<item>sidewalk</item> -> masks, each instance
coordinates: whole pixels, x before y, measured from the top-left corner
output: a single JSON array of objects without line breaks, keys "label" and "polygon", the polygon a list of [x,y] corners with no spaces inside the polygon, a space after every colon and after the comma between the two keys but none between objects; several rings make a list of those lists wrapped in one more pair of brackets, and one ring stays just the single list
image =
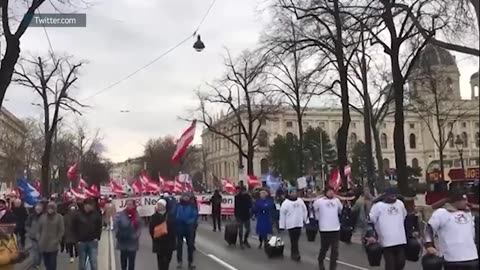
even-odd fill
[{"label": "sidewalk", "polygon": [[[110,268],[109,263],[110,256],[109,247],[109,237],[108,232],[104,231],[101,239],[99,243],[98,252],[98,270],[107,270]],[[70,263],[69,259],[70,259],[67,253],[59,253],[57,260],[57,269],[62,270],[78,270],[78,259],[76,259],[74,263]],[[32,262],[30,258],[28,258],[20,264],[15,265],[14,270],[28,270],[32,269],[31,264]],[[43,264],[40,269],[45,270]],[[89,269],[89,267],[86,268]]]}]

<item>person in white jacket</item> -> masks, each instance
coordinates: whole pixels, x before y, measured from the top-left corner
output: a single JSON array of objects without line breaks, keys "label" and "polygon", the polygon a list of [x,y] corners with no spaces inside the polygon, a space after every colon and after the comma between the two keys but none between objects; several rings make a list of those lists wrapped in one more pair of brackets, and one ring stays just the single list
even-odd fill
[{"label": "person in white jacket", "polygon": [[341,201],[335,197],[335,193],[333,187],[327,187],[325,191],[325,196],[321,197],[315,201],[313,205],[315,216],[318,221],[320,234],[321,246],[320,251],[318,256],[319,270],[325,270],[324,261],[327,252],[330,248],[330,270],[335,270],[337,265],[340,231],[340,220],[339,216],[343,208]]},{"label": "person in white jacket", "polygon": [[283,202],[280,208],[280,212],[279,225],[280,230],[288,230],[291,246],[291,256],[292,260],[296,261],[300,261],[301,258],[299,248],[299,240],[304,224],[308,222],[308,213],[304,200],[297,198],[297,191],[292,191],[289,195],[287,199]]},{"label": "person in white jacket", "polygon": [[466,194],[459,190],[451,190],[449,196],[449,204],[441,208],[434,211],[428,222],[427,232],[425,235],[425,246],[427,254],[432,254],[439,255],[435,246],[434,236],[438,237],[437,245],[443,256],[445,270],[453,270],[462,269],[469,270],[478,269],[479,265],[477,248],[475,242],[475,229],[474,218],[467,206],[468,202]]}]

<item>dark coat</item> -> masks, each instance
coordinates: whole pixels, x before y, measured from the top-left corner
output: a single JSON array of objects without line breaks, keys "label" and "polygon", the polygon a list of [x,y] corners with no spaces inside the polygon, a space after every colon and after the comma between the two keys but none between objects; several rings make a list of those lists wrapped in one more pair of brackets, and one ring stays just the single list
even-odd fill
[{"label": "dark coat", "polygon": [[12,213],[15,215],[16,219],[16,232],[24,232],[25,230],[26,221],[28,217],[28,213],[26,208],[23,205],[19,207],[12,207]]},{"label": "dark coat", "polygon": [[235,216],[238,220],[243,221],[247,221],[251,218],[252,208],[252,200],[251,196],[247,193],[240,193],[235,196],[234,209]]},{"label": "dark coat", "polygon": [[0,224],[16,224],[17,220],[16,221],[16,217],[11,211],[7,209],[5,213],[0,219]]},{"label": "dark coat", "polygon": [[77,210],[70,210],[69,212],[64,215],[64,227],[65,225],[64,239],[65,243],[72,244],[77,243],[77,241],[75,235],[73,221],[74,223],[75,215],[77,214]]},{"label": "dark coat", "polygon": [[123,251],[139,251],[139,239],[142,231],[141,218],[137,212],[137,227],[134,226],[131,218],[126,211],[123,211],[118,214],[116,218],[114,227],[116,231],[116,246],[118,250]]},{"label": "dark coat", "polygon": [[167,221],[167,226],[168,234],[160,238],[154,239],[153,236],[153,232],[155,227],[161,224],[165,221],[168,214],[155,213],[151,218],[151,221],[149,227],[149,231],[152,238],[152,253],[165,253],[174,251],[176,248],[175,220],[168,218]]},{"label": "dark coat", "polygon": [[80,209],[73,217],[72,224],[73,225],[72,230],[75,236],[75,240],[79,242],[87,242],[95,240],[100,240],[102,232],[102,220],[101,216],[97,211],[93,210],[92,212],[88,213]]},{"label": "dark coat", "polygon": [[219,194],[214,194],[210,199],[211,209],[212,207],[212,215],[219,215],[221,214],[221,210],[222,196]]}]

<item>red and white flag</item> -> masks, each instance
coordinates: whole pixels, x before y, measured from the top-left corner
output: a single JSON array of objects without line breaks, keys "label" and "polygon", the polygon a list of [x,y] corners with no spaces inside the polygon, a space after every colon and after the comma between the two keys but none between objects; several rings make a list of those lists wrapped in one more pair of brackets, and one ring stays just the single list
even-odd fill
[{"label": "red and white flag", "polygon": [[140,180],[142,183],[146,192],[159,192],[161,187],[160,186],[159,182],[154,181],[154,180],[149,177],[146,171],[142,171],[140,175]]},{"label": "red and white flag", "polygon": [[135,180],[132,184],[131,186],[135,194],[142,194],[144,191],[143,185],[142,185],[141,181],[137,180]]},{"label": "red and white flag", "polygon": [[222,182],[223,191],[231,194],[236,192],[236,190],[235,186],[231,181],[227,179],[223,179]]},{"label": "red and white flag", "polygon": [[178,163],[187,150],[187,148],[192,142],[194,138],[196,129],[196,120],[193,120],[189,128],[183,132],[183,133],[177,142],[176,149],[171,159],[173,163]]},{"label": "red and white flag", "polygon": [[[329,186],[330,186],[337,192],[340,188],[342,184],[342,182],[339,170],[338,168],[337,168],[333,170],[331,177],[329,181]],[[351,169],[350,165],[345,165],[344,168],[344,173],[347,178],[348,184],[350,187],[351,183]]]},{"label": "red and white flag", "polygon": [[75,188],[74,189],[70,183],[70,191],[73,196],[78,199],[86,199],[87,197],[84,193]]},{"label": "red and white flag", "polygon": [[110,181],[110,185],[112,192],[118,195],[124,194],[124,190],[122,186],[117,183],[116,182],[115,180],[111,179]]},{"label": "red and white flag", "polygon": [[256,187],[261,185],[261,181],[257,176],[253,175],[248,175],[247,178],[247,183],[249,187]]},{"label": "red and white flag", "polygon": [[79,186],[83,188],[88,188],[88,184],[82,177],[79,182]]},{"label": "red and white flag", "polygon": [[78,163],[73,164],[68,170],[67,173],[67,178],[70,180],[74,180],[78,179]]}]

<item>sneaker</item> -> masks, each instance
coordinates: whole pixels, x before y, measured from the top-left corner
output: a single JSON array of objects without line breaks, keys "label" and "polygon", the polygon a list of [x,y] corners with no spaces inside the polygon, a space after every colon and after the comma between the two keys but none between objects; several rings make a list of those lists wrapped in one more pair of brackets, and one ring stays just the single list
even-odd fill
[{"label": "sneaker", "polygon": [[175,268],[179,269],[182,269],[182,262],[177,262],[177,267]]},{"label": "sneaker", "polygon": [[190,265],[189,263],[188,269],[191,270],[195,269],[196,267],[192,262]]},{"label": "sneaker", "polygon": [[74,258],[70,258],[70,263],[72,263],[76,260]]}]

